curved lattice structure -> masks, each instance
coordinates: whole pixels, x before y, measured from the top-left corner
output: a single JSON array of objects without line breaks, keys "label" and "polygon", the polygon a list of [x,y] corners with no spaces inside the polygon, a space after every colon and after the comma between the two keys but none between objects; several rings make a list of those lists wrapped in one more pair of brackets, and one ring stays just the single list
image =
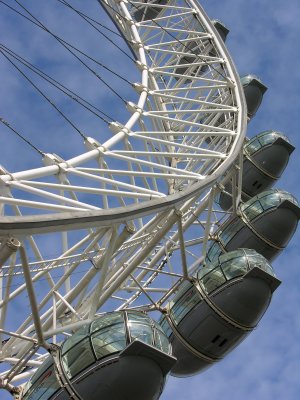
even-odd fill
[{"label": "curved lattice structure", "polygon": [[[6,386],[30,377],[46,356],[51,343],[58,343],[75,329],[107,310],[138,309],[150,312],[161,310],[181,282],[192,275],[195,269],[204,258],[209,240],[228,213],[221,210],[213,202],[218,192],[232,179],[233,205],[228,214],[235,213],[241,194],[241,179],[242,147],[245,135],[247,112],[241,83],[221,36],[198,2],[174,0],[149,3],[135,1],[128,2],[108,0],[100,2],[117,27],[129,47],[141,80],[132,84],[136,94],[136,102],[129,101],[126,105],[130,115],[127,122],[110,121],[100,140],[82,134],[84,145],[82,153],[65,160],[55,154],[42,153],[43,167],[11,173],[1,168],[1,208],[0,227],[2,240],[0,251],[2,280],[4,288],[1,303],[2,362],[9,367],[1,376]],[[17,304],[27,301],[28,296],[30,308],[23,321],[12,321],[9,317]],[[51,250],[57,254],[52,257],[47,256],[50,243],[55,243]]]}]

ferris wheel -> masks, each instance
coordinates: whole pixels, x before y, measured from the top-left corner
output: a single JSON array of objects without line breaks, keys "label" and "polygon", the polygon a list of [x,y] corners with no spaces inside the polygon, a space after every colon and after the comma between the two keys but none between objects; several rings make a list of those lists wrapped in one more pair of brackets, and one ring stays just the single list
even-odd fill
[{"label": "ferris wheel", "polygon": [[[122,377],[119,391],[126,391],[140,369],[146,375],[151,371],[153,383],[142,379],[136,394],[130,393],[130,398],[137,400],[146,389],[149,399],[157,399],[161,393],[167,372],[181,377],[199,371],[222,358],[211,350],[198,350],[180,328],[180,321],[194,318],[178,309],[198,306],[194,296],[195,289],[203,304],[231,329],[234,346],[254,328],[279,283],[269,263],[285,247],[296,228],[300,215],[297,200],[288,193],[269,189],[282,173],[294,148],[287,138],[279,132],[269,131],[250,141],[245,140],[247,123],[255,114],[266,88],[259,78],[249,75],[241,80],[224,43],[228,30],[221,22],[210,20],[198,2],[193,0],[125,1],[106,0],[90,1],[84,6],[75,1],[59,0],[51,2],[55,12],[48,20],[45,11],[33,1],[31,7],[16,0],[1,3],[1,7],[49,42],[41,45],[47,62],[32,61],[8,43],[0,44],[1,56],[10,68],[81,140],[81,151],[61,135],[62,129],[54,122],[47,139],[51,149],[54,138],[59,141],[59,147],[70,150],[66,156],[44,151],[5,116],[1,116],[1,126],[27,143],[43,163],[14,173],[1,166],[0,268],[1,274],[1,386],[18,399],[73,399],[94,398],[83,382],[92,364],[103,372],[102,382],[108,379],[105,367],[120,361],[122,371],[132,369],[134,376]],[[249,303],[252,281],[260,282],[258,310],[252,320],[232,314],[214,294],[235,283],[245,285]],[[89,78],[76,78],[75,87],[86,86],[91,78],[102,84],[104,109],[95,105],[72,87],[68,71],[70,59],[88,72]],[[96,362],[68,367],[75,342],[86,343],[88,337]],[[56,45],[58,61],[67,54],[64,82],[46,70],[49,53]],[[106,343],[105,357],[101,359],[96,350],[104,327],[111,339],[123,324],[127,340]],[[81,119],[88,120],[65,105],[66,100],[96,117],[100,128],[80,128]],[[85,28],[102,35],[96,53],[81,47],[82,42],[88,46],[90,35]],[[230,340],[211,332],[210,343],[223,352]],[[159,365],[162,376],[155,374],[147,363],[129,364],[134,357],[147,359]],[[77,45],[73,40],[68,18],[83,26]],[[110,64],[101,58],[101,52],[109,52],[112,47],[118,54],[117,60]],[[101,6],[113,24],[104,26],[95,12]],[[119,399],[120,393],[111,392],[102,386],[101,397]],[[190,353],[181,364],[178,360],[184,351]],[[239,262],[238,273],[231,268],[237,258]],[[265,223],[267,217],[272,233],[264,230]],[[145,326],[151,327],[148,341]],[[58,99],[55,90],[62,94],[64,100]],[[231,269],[226,272],[225,264],[230,262]],[[111,102],[108,92],[117,98]],[[140,334],[133,333],[138,325]],[[81,353],[90,351],[84,346]],[[89,83],[89,91],[96,83]]]}]

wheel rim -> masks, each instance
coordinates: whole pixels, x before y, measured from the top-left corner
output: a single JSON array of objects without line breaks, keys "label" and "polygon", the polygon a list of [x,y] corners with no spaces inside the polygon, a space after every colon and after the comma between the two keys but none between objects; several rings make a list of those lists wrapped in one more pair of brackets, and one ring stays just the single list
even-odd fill
[{"label": "wheel rim", "polygon": [[[55,270],[64,270],[65,275],[53,280],[52,289],[39,288],[43,294],[36,315],[41,324],[44,339],[58,335],[69,326],[79,326],[100,310],[136,307],[151,310],[159,309],[181,280],[191,273],[205,252],[210,233],[214,230],[222,216],[213,217],[213,200],[217,191],[215,184],[231,177],[229,171],[240,152],[245,133],[246,121],[245,103],[239,79],[225,46],[202,9],[197,3],[174,1],[160,6],[162,10],[158,19],[138,22],[133,19],[139,2],[130,4],[110,1],[103,5],[119,27],[138,60],[142,83],[134,85],[140,96],[136,104],[127,104],[132,114],[125,124],[111,123],[112,137],[102,144],[91,138],[85,138],[86,152],[66,161],[49,154],[43,156],[46,167],[9,174],[3,173],[1,179],[9,193],[1,196],[2,204],[15,209],[15,215],[5,214],[0,218],[0,228],[4,243],[11,236],[23,243],[29,257],[36,259],[27,266],[12,257],[9,265],[4,265],[5,284],[8,290],[2,304],[18,302],[26,292],[24,270],[28,267],[33,281],[39,283]],[[13,331],[23,337],[10,339],[2,348],[9,359],[21,342],[16,355],[22,359],[31,351],[32,344],[27,345],[29,336],[35,339],[36,322],[29,316],[21,326],[15,326]],[[59,236],[64,244],[64,251],[51,260],[43,257],[39,233]],[[91,200],[80,201],[83,191],[87,197],[97,194],[102,200],[96,207]],[[198,48],[205,51],[197,57],[185,46],[196,41]],[[178,68],[189,68],[192,74],[178,79]],[[182,266],[170,263],[171,254],[180,254]],[[12,276],[19,276],[18,287],[15,291],[10,287]],[[21,369],[9,375],[10,379],[23,373]],[[91,160],[97,165],[91,169],[85,167]],[[2,326],[7,335],[5,311]],[[200,228],[202,235],[193,228],[196,222]],[[80,184],[71,184],[74,175]],[[49,182],[48,177],[55,177],[57,183]],[[190,246],[198,251],[185,251]],[[80,279],[73,278],[80,270]],[[73,245],[67,246],[68,236]],[[23,207],[30,210],[22,214]],[[126,25],[120,24],[122,20],[127,20]],[[159,283],[165,287],[155,287]]]}]

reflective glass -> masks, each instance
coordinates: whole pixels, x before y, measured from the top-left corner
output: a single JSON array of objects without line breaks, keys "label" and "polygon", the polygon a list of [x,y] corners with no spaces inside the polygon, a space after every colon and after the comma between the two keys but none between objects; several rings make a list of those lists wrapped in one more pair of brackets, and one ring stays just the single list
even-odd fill
[{"label": "reflective glass", "polygon": [[138,339],[145,343],[150,344],[148,345],[153,345],[154,343],[153,331],[151,325],[144,323],[129,322],[128,325],[132,341],[136,339]]},{"label": "reflective glass", "polygon": [[[227,226],[219,236],[219,238],[223,245],[225,245],[239,232],[243,225],[243,223],[240,218],[236,218],[235,220],[231,221],[232,222],[228,225]],[[210,257],[211,261],[215,258],[214,257]]]},{"label": "reflective glass", "polygon": [[268,130],[270,131],[265,131],[259,134],[253,138],[247,143],[246,143],[244,147],[246,152],[250,155],[254,154],[256,152],[261,148],[275,142],[278,138],[281,138],[287,142],[290,143],[288,137],[281,133],[276,131],[274,131]]},{"label": "reflective glass", "polygon": [[262,146],[265,146],[272,143],[277,139],[278,135],[277,136],[274,132],[270,131],[271,132],[266,132],[260,136],[259,137],[259,141],[261,142]]},{"label": "reflective glass", "polygon": [[171,310],[171,315],[174,321],[178,324],[195,306],[196,305],[201,302],[201,298],[199,293],[195,286],[190,284],[190,287],[186,293],[184,293],[182,297],[178,300],[175,303]]},{"label": "reflective glass", "polygon": [[160,321],[160,324],[164,332],[169,338],[172,333],[172,330],[166,318],[164,317],[162,317]]},{"label": "reflective glass", "polygon": [[252,220],[259,215],[263,213],[264,210],[259,200],[254,201],[252,204],[245,208],[243,208],[243,213],[246,218],[250,221]]},{"label": "reflective glass", "polygon": [[244,253],[244,248],[243,250],[239,249],[237,250],[231,251],[227,253],[222,254],[219,258],[219,264],[222,264],[226,262],[235,258],[237,258],[242,256],[246,253]]},{"label": "reflective glass", "polygon": [[41,366],[40,366],[32,377],[30,381],[31,385],[35,383],[43,374],[44,377],[44,372],[53,364],[52,357],[48,357]]},{"label": "reflective glass", "polygon": [[206,264],[205,266],[201,266],[201,267],[197,272],[197,277],[198,281],[200,279],[211,271],[218,266],[218,259],[214,261],[214,262]]},{"label": "reflective glass", "polygon": [[222,249],[220,245],[216,242],[209,248],[206,259],[206,262],[211,262],[218,257],[221,253],[222,255]]},{"label": "reflective glass", "polygon": [[32,385],[31,381],[27,381],[24,386],[24,390],[23,388],[24,392],[23,399],[25,400],[27,399],[30,392],[29,393],[29,389],[30,389]]},{"label": "reflective glass", "polygon": [[286,200],[288,200],[298,206],[298,202],[296,198],[289,193],[281,190],[269,190],[261,193],[248,201],[241,206],[241,210],[243,211],[245,215],[251,214],[252,212],[257,213],[261,206],[263,210],[267,210],[273,207],[277,207]]},{"label": "reflective glass", "polygon": [[96,361],[93,353],[91,348],[90,339],[86,338],[79,343],[74,347],[73,347],[64,355],[62,359],[64,368],[69,378],[71,378],[78,374],[78,373],[92,364]]},{"label": "reflective glass", "polygon": [[176,294],[170,304],[171,307],[178,299],[182,297],[184,293],[188,291],[191,285],[192,284],[188,281],[183,281],[178,288],[178,290]]},{"label": "reflective glass", "polygon": [[131,311],[127,313],[127,317],[129,322],[133,322],[142,323],[151,324],[151,321],[148,315],[144,314],[140,312],[139,313],[131,312]]},{"label": "reflective glass", "polygon": [[247,271],[247,261],[246,257],[239,257],[237,258],[233,258],[232,260],[222,263],[222,269],[227,280],[233,279],[233,278],[244,275]]},{"label": "reflective glass", "polygon": [[124,319],[123,314],[122,312],[116,312],[114,313],[110,313],[99,318],[93,321],[91,325],[90,332],[92,333],[98,330],[108,326],[113,325],[117,323],[123,323]]},{"label": "reflective glass", "polygon": [[298,206],[299,206],[299,204],[296,198],[291,194],[287,192],[283,191],[280,192],[282,199],[282,201],[287,200],[288,200]]},{"label": "reflective glass", "polygon": [[262,206],[264,210],[268,210],[269,209],[277,206],[280,205],[281,201],[279,194],[279,193],[274,192],[276,193],[271,193],[265,196],[260,198],[260,201]]},{"label": "reflective glass", "polygon": [[166,353],[170,353],[170,344],[168,339],[165,333],[161,329],[155,329],[155,347]]},{"label": "reflective glass", "polygon": [[52,366],[46,370],[44,370],[43,374],[39,376],[39,378],[30,388],[23,397],[23,400],[48,400],[50,396],[56,392],[60,387],[58,382],[57,382],[53,367]]},{"label": "reflective glass", "polygon": [[39,400],[48,400],[60,387],[60,386],[56,378],[56,376],[53,368],[51,368],[47,377],[45,381],[44,380],[45,385],[47,388]]},{"label": "reflective glass", "polygon": [[85,325],[76,332],[69,338],[63,343],[62,350],[62,354],[66,353],[69,349],[73,347],[79,342],[89,335],[89,325]]},{"label": "reflective glass", "polygon": [[200,281],[205,290],[208,294],[224,284],[226,281],[225,277],[220,267],[218,267],[213,270],[200,279]]},{"label": "reflective glass", "polygon": [[248,154],[251,155],[255,153],[257,151],[262,147],[261,144],[257,138],[254,140],[252,140],[248,142],[245,146],[245,149]]},{"label": "reflective glass", "polygon": [[248,255],[248,262],[251,268],[257,267],[263,270],[273,276],[275,276],[274,270],[267,260],[263,256],[258,253],[250,255]]},{"label": "reflective glass", "polygon": [[123,350],[126,346],[126,337],[125,328],[123,320],[122,321],[111,326],[106,327],[96,332],[91,335],[91,339],[94,351],[98,360],[105,356]]},{"label": "reflective glass", "polygon": [[[289,143],[290,143],[290,141],[288,137],[282,133],[277,131],[268,130],[262,132],[256,136],[261,142],[262,143],[267,142],[265,143],[269,143],[271,140],[274,141],[278,138],[282,138]],[[272,139],[269,139],[270,138]]]},{"label": "reflective glass", "polygon": [[41,385],[35,385],[24,395],[23,400],[39,400],[40,398],[43,394],[45,390],[45,388]]}]

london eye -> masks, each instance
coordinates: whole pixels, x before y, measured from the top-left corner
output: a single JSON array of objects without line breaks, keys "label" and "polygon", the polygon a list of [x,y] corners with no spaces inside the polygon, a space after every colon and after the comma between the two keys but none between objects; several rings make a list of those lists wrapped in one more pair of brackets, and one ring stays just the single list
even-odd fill
[{"label": "london eye", "polygon": [[259,115],[268,86],[262,77],[248,71],[240,75],[226,46],[232,27],[208,16],[200,3],[191,0],[137,1],[91,0],[82,5],[79,1],[56,0],[42,4],[37,1],[7,1],[0,1],[4,34],[0,48],[3,77],[1,131],[4,140],[1,173],[0,261],[1,269],[1,360],[0,383],[3,395],[20,400],[89,399],[163,399],[168,375],[181,379],[181,386],[192,375],[215,368],[235,348],[258,327],[283,279],[276,258],[284,253],[296,230],[300,214],[296,188],[280,185],[297,144],[283,128],[260,123]]}]

